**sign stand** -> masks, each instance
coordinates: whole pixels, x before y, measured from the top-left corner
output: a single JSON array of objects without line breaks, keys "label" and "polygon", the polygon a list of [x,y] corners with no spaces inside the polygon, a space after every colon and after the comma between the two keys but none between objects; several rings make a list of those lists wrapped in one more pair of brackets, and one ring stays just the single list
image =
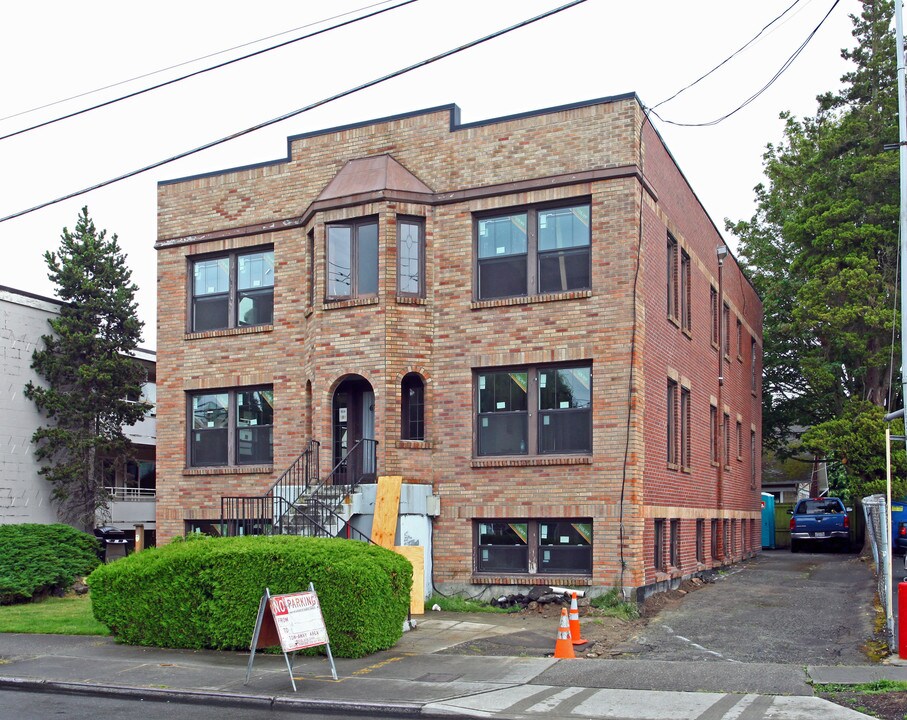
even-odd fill
[{"label": "sign stand", "polygon": [[300,649],[324,645],[330,663],[332,678],[337,681],[337,674],[318,598],[311,582],[308,592],[272,596],[266,587],[260,602],[257,618],[250,647],[250,655],[245,684],[250,680],[256,649],[271,647],[279,644],[285,659],[294,693],[297,690],[293,673],[293,661],[291,657]]}]

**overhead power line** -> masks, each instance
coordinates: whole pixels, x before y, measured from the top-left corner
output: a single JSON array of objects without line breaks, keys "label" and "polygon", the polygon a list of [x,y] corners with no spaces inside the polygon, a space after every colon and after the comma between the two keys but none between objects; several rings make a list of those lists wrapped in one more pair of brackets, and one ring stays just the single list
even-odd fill
[{"label": "overhead power line", "polygon": [[759,31],[756,35],[713,68],[689,84],[679,90],[669,97],[654,105],[649,109],[653,111],[657,108],[671,101],[715,72],[755,42],[773,25],[778,22],[797,5],[803,0],[795,0],[782,13],[774,18]]},{"label": "overhead power line", "polygon": [[552,16],[583,3],[588,0],[573,0],[565,4],[482,37],[372,80],[279,116],[221,138],[154,163],[71,193],[0,218],[0,223],[23,216],[57,203],[65,201],[113,184],[249,134],[367,89],[477,46]]},{"label": "overhead power line", "polygon": [[124,95],[15,131],[0,136],[0,140],[4,140],[78,116],[182,81],[287,46],[379,15],[418,1],[419,0],[404,0],[395,5],[324,28],[223,62]]},{"label": "overhead power line", "polygon": [[663,117],[653,108],[646,108],[646,111],[656,116],[664,123],[681,127],[707,127],[716,125],[729,118],[753,102],[773,85],[793,63],[806,47],[837,6],[841,0],[836,0],[819,23],[793,53],[774,74],[767,83],[734,109],[710,121],[694,123],[690,122],[680,122],[667,119]]},{"label": "overhead power line", "polygon": [[11,114],[0,118],[0,122],[61,104],[73,100],[127,84],[172,70],[236,50],[263,42],[319,24],[385,4],[392,0],[383,0],[380,2],[374,3],[346,13],[342,13],[284,31],[218,51],[184,61],[123,80],[57,100]]}]

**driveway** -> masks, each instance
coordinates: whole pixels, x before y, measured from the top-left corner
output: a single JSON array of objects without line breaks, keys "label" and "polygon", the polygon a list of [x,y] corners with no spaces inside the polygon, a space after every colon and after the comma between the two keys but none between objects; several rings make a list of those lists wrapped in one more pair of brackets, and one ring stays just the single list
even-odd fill
[{"label": "driveway", "polygon": [[626,659],[710,661],[828,665],[865,664],[868,660],[863,648],[873,635],[875,581],[869,560],[853,554],[821,553],[792,553],[780,550],[763,552],[755,558],[731,567],[713,583],[686,595],[678,602],[661,610],[637,635],[616,647]]}]

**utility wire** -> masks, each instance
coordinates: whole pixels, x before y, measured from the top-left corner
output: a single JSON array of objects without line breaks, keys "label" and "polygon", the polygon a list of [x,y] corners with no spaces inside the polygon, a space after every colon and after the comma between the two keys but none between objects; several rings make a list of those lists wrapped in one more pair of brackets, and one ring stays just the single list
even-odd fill
[{"label": "utility wire", "polygon": [[687,90],[693,87],[715,72],[755,42],[773,25],[780,20],[797,5],[803,0],[795,0],[781,14],[777,16],[767,24],[752,38],[746,43],[717,65],[691,83],[682,88],[669,97],[654,105],[650,110],[654,110],[664,104],[669,102],[677,97]]},{"label": "utility wire", "polygon": [[419,0],[405,0],[398,4],[369,13],[277,44],[178,77],[76,111],[0,136],[0,141],[7,139],[120,102],[217,69],[299,42],[376,16],[418,1]]},{"label": "utility wire", "polygon": [[308,105],[213,141],[154,163],[32,207],[0,218],[0,223],[19,217],[55,204],[113,184],[246,135],[364,90],[477,46],[586,2],[588,0],[573,0],[568,3],[487,35],[362,84],[317,101]]},{"label": "utility wire", "polygon": [[716,125],[731,117],[754,101],[772,86],[791,65],[802,52],[841,1],[835,0],[831,7],[819,23],[809,34],[801,44],[772,77],[766,84],[733,110],[719,117],[707,122],[693,123],[679,122],[666,119],[659,114],[653,107],[648,109],[664,123],[681,127],[707,127]]},{"label": "utility wire", "polygon": [[93,94],[188,65],[269,40],[319,24],[385,4],[392,0],[384,0],[354,10],[329,17],[294,28],[241,44],[192,59],[183,61],[167,67],[156,70],[90,90],[24,110],[0,118],[0,122],[61,104],[66,102]]}]

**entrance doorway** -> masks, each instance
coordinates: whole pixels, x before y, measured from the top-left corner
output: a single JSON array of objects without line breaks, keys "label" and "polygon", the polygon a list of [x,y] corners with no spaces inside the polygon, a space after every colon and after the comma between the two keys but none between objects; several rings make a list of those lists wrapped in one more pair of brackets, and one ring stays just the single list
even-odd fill
[{"label": "entrance doorway", "polygon": [[347,377],[339,384],[334,393],[332,403],[332,466],[335,470],[333,484],[351,484],[359,482],[374,482],[376,469],[375,458],[375,429],[374,408],[375,400],[373,388],[366,379],[358,375],[352,375]]}]

